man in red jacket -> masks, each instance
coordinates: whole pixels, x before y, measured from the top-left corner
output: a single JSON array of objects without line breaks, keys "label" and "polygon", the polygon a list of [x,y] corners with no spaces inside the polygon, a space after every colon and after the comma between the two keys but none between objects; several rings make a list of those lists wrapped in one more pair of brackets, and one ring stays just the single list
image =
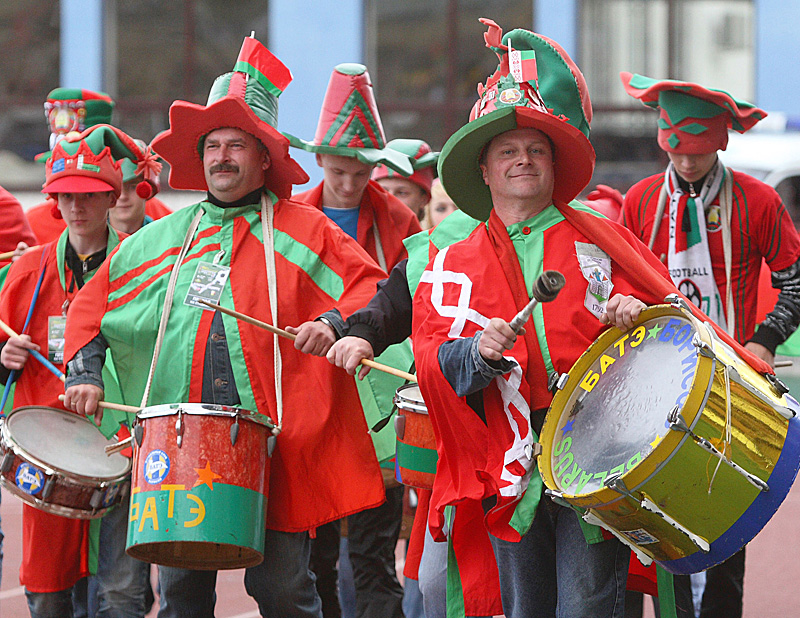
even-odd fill
[{"label": "man in red jacket", "polygon": [[[314,140],[310,143],[287,134],[293,146],[315,153],[318,165],[323,169],[324,180],[318,187],[293,197],[319,208],[362,246],[387,274],[397,263],[408,256],[402,240],[422,230],[416,215],[409,207],[369,178],[376,164],[382,164],[405,176],[413,175],[413,156],[387,147],[367,68],[359,64],[339,64],[333,71],[325,97]],[[403,489],[387,471],[386,504],[348,518],[348,547],[353,566],[356,594],[356,614],[359,618],[376,615],[392,618],[401,617],[403,591],[395,575],[394,550],[400,531]],[[338,616],[336,563],[339,558],[339,521],[319,529],[312,553],[312,568],[316,571],[325,616]]]}]

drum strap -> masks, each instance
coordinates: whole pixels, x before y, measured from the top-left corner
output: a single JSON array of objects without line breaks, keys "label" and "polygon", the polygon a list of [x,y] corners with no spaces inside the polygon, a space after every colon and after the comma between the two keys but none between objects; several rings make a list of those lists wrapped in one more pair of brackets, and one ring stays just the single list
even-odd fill
[{"label": "drum strap", "polygon": [[147,380],[140,407],[146,407],[153,378],[171,309],[178,275],[182,263],[191,245],[193,239],[198,227],[204,211],[200,209],[192,221],[190,225],[178,256],[172,269],[167,289],[152,360]]},{"label": "drum strap", "polygon": [[[262,231],[267,277],[268,290],[271,313],[272,324],[277,327],[278,321],[277,279],[274,242],[274,209],[271,197],[264,193],[261,198],[261,215]],[[273,435],[278,435],[282,430],[283,405],[282,390],[282,360],[277,336],[273,336],[274,374],[275,384],[277,425],[272,429]]]}]

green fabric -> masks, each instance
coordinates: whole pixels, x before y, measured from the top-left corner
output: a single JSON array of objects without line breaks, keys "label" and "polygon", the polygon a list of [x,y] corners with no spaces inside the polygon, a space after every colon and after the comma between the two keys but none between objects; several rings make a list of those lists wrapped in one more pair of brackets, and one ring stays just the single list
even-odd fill
[{"label": "green fabric", "polygon": [[[403,379],[385,372],[372,369],[363,381],[356,379],[356,384],[367,424],[370,429],[383,419],[392,415],[395,410],[393,400],[396,390],[407,382]],[[413,355],[409,339],[391,346],[375,359],[378,362],[407,372],[413,366]],[[378,461],[382,462],[394,458],[395,451],[396,435],[393,422],[388,422],[379,432],[370,432]]]},{"label": "green fabric", "polygon": [[407,238],[403,241],[409,256],[406,271],[410,292],[413,297],[423,272],[429,262],[430,243],[439,250],[469,237],[481,222],[460,210],[456,210],[448,216],[432,230],[425,230]]},{"label": "green fabric", "polygon": [[88,540],[88,567],[91,575],[96,575],[98,570],[99,551],[101,518],[90,520]]},{"label": "green fabric", "polygon": [[674,585],[674,579],[672,574],[661,567],[660,565],[656,564],[657,580],[658,595],[660,614],[661,618],[677,618],[677,612],[675,600]]},{"label": "green fabric", "polygon": [[528,486],[520,500],[515,507],[513,515],[509,521],[509,525],[521,535],[526,534],[532,525],[539,504],[541,500],[543,489],[543,482],[536,465],[532,471],[530,480]]},{"label": "green fabric", "polygon": [[355,148],[344,146],[319,145],[306,141],[284,132],[283,135],[290,141],[290,145],[316,154],[328,154],[351,157],[355,158],[368,165],[382,164],[405,176],[413,175],[414,167],[408,156],[387,147],[381,149],[371,148]]},{"label": "green fabric", "polygon": [[114,160],[118,160],[124,158],[138,159],[140,155],[129,148],[122,140],[116,131],[110,127],[101,126],[95,129],[81,140],[72,142],[65,140],[59,141],[59,147],[68,155],[75,155],[78,151],[81,145],[85,143],[95,155],[99,155],[107,146],[110,150],[111,155]]},{"label": "green fabric", "polygon": [[[447,618],[465,618],[466,614],[464,598],[464,592],[452,537],[452,533],[447,538],[447,547],[448,551],[447,564],[446,602]],[[452,530],[455,512],[455,508],[453,505],[445,506],[445,519],[448,523],[448,527]]]}]

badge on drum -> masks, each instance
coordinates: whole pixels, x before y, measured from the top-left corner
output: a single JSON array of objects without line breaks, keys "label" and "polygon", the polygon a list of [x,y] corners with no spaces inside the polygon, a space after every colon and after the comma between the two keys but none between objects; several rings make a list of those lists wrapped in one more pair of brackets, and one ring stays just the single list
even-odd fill
[{"label": "badge on drum", "polygon": [[611,277],[611,258],[596,245],[585,243],[575,242],[576,251],[581,271],[588,284],[584,303],[586,308],[599,319],[606,311],[606,306],[613,288]]},{"label": "badge on drum", "polygon": [[30,495],[36,495],[42,490],[44,483],[44,475],[42,471],[35,467],[27,463],[22,463],[18,468],[16,472],[15,479],[16,485],[23,491]]},{"label": "badge on drum", "polygon": [[59,364],[63,363],[64,359],[65,333],[66,321],[66,316],[48,316],[48,360],[55,364]]},{"label": "badge on drum", "polygon": [[200,262],[197,266],[183,304],[196,307],[206,310],[213,311],[215,310],[203,304],[199,301],[204,300],[214,304],[219,304],[222,292],[230,273],[230,267],[214,263]]},{"label": "badge on drum", "polygon": [[170,471],[170,461],[168,456],[164,451],[156,449],[150,452],[147,456],[144,463],[144,477],[148,484],[157,485],[162,483]]}]

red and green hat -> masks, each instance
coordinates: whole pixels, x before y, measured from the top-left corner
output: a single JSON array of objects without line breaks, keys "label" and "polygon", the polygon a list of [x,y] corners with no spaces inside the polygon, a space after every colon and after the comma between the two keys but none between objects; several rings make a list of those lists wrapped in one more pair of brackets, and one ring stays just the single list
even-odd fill
[{"label": "red and green hat", "polygon": [[411,161],[414,171],[410,176],[406,177],[398,173],[385,165],[380,164],[375,167],[372,173],[371,179],[376,181],[385,178],[404,178],[419,186],[427,195],[430,200],[431,194],[431,188],[434,178],[434,170],[439,156],[439,152],[433,152],[430,146],[424,140],[410,139],[394,139],[387,144],[387,148],[395,150],[408,156]]},{"label": "red and green hat", "polygon": [[40,162],[46,161],[57,142],[69,134],[77,134],[83,132],[86,128],[99,124],[110,124],[114,103],[110,96],[104,93],[84,89],[62,88],[56,88],[49,93],[44,105],[45,116],[51,131],[49,142],[50,150],[35,156],[35,161]]},{"label": "red and green hat", "polygon": [[[128,158],[123,158],[121,162],[122,180],[123,184],[138,178],[143,179],[136,185],[136,191],[139,196],[145,200],[150,199],[156,195],[160,189],[160,172],[162,165],[161,160],[142,140],[134,139],[133,141],[148,160],[147,164],[141,160],[135,160]],[[147,173],[148,164],[156,173]],[[157,164],[157,168],[153,167]]]},{"label": "red and green hat", "polygon": [[233,71],[217,78],[213,84],[205,106],[183,101],[174,101],[169,110],[170,128],[156,137],[151,146],[170,164],[169,184],[172,188],[186,190],[207,190],[202,159],[204,139],[212,131],[222,128],[235,128],[247,132],[263,143],[270,153],[271,164],[264,174],[265,186],[281,199],[291,197],[292,185],[308,183],[309,176],[289,154],[289,142],[277,129],[278,97],[292,80],[292,73],[256,39],[248,37],[244,41]]},{"label": "red and green hat", "polygon": [[353,157],[368,165],[383,164],[405,176],[411,176],[414,170],[408,155],[387,147],[386,141],[370,78],[365,66],[354,63],[345,63],[335,67],[331,76],[324,99],[314,140],[309,142],[285,133],[292,146],[314,153]]},{"label": "red and green hat", "polygon": [[100,192],[111,191],[118,197],[121,191],[122,181],[122,160],[127,159],[136,162],[138,173],[144,177],[147,182],[157,175],[161,167],[152,151],[142,148],[130,137],[120,130],[110,125],[101,124],[86,129],[83,133],[69,136],[58,142],[46,164],[46,180],[41,191],[47,194]]},{"label": "red and green hat", "polygon": [[588,138],[592,113],[587,85],[581,72],[569,56],[557,42],[527,30],[517,29],[503,35],[500,27],[492,20],[481,18],[481,22],[489,27],[484,36],[487,46],[497,54],[500,61],[498,68],[485,84],[478,84],[479,98],[471,110],[469,122],[450,137],[442,150],[438,165],[439,177],[447,193],[459,208],[471,216],[484,221],[488,219],[492,208],[491,194],[478,165],[482,151],[493,138],[507,131],[522,128],[537,129],[548,136],[554,146],[554,200],[569,202],[590,182],[594,168],[595,153]]},{"label": "red and green hat", "polygon": [[620,75],[627,93],[649,107],[660,110],[658,125],[658,143],[663,150],[680,154],[704,154],[726,149],[728,140],[728,128],[743,134],[767,115],[764,111],[745,101],[736,99],[725,91],[706,88],[695,83],[673,80],[659,80],[623,71]]}]

